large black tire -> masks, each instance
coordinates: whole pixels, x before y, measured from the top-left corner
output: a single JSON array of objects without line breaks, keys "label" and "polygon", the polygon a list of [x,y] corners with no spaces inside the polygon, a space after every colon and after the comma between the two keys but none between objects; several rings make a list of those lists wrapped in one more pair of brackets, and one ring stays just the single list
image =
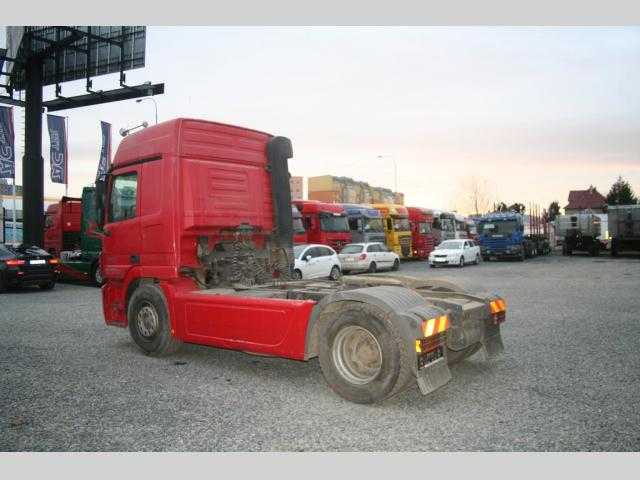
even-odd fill
[{"label": "large black tire", "polygon": [[520,254],[516,259],[518,260],[516,261],[523,262],[525,259],[525,254],[524,249]]},{"label": "large black tire", "polygon": [[172,335],[170,321],[166,299],[160,287],[151,283],[143,284],[136,289],[130,298],[127,309],[127,317],[130,334],[135,343],[147,354],[153,356],[168,355],[175,352],[182,343]]},{"label": "large black tire", "polygon": [[375,262],[371,262],[367,271],[369,273],[376,273],[377,269],[377,266]]},{"label": "large black tire", "polygon": [[464,255],[461,255],[459,262],[458,267],[463,268],[465,266],[465,262]]},{"label": "large black tire", "polygon": [[55,286],[55,281],[49,281],[49,282],[38,284],[39,288],[43,290],[50,290],[54,288]]},{"label": "large black tire", "polygon": [[476,343],[464,349],[459,351],[455,351],[447,348],[447,363],[452,365],[461,361],[469,357],[475,353],[480,349],[481,345],[480,343]]},{"label": "large black tire", "polygon": [[404,390],[414,378],[411,363],[417,361],[409,348],[410,344],[399,336],[393,325],[382,311],[370,305],[358,302],[344,302],[339,309],[321,317],[319,328],[319,361],[324,376],[328,384],[337,394],[350,401],[363,404],[380,402]]},{"label": "large black tire", "polygon": [[339,267],[335,265],[334,265],[331,270],[329,275],[329,279],[333,281],[336,281],[340,279],[341,275],[341,271]]},{"label": "large black tire", "polygon": [[302,274],[300,270],[299,269],[295,269],[292,276],[293,280],[301,280],[302,278]]},{"label": "large black tire", "polygon": [[98,259],[92,266],[90,276],[91,276],[91,280],[94,285],[101,288],[104,283],[104,279],[102,275],[102,271],[100,267],[100,263]]},{"label": "large black tire", "polygon": [[395,259],[392,267],[392,271],[398,271],[400,266],[400,262],[399,259]]},{"label": "large black tire", "polygon": [[589,252],[591,256],[595,257],[599,256],[600,251],[599,246],[597,243],[594,243],[591,247]]}]

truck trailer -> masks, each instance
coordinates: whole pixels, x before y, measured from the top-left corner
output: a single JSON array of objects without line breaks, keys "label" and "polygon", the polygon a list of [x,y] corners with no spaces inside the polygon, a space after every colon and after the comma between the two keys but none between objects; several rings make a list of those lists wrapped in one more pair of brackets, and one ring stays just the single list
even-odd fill
[{"label": "truck trailer", "polygon": [[555,221],[556,229],[556,233],[563,241],[562,251],[563,255],[571,255],[575,251],[581,251],[586,252],[593,256],[599,256],[601,245],[598,238],[601,233],[601,226],[599,217],[591,213],[579,213],[581,214],[563,215],[557,215]]},{"label": "truck trailer", "polygon": [[353,204],[341,204],[347,215],[350,230],[352,237],[352,242],[359,243],[369,243],[376,242],[385,243],[385,235],[382,215],[378,210],[369,205]]},{"label": "truck trailer", "polygon": [[301,214],[304,228],[306,232],[308,242],[313,243],[327,245],[331,247],[338,253],[344,245],[351,243],[352,239],[345,210],[340,204],[330,203],[326,203],[314,200],[296,200],[292,202]]},{"label": "truck trailer", "polygon": [[387,247],[396,253],[402,259],[407,259],[411,258],[412,251],[411,238],[411,232],[409,222],[409,217],[407,208],[401,205],[380,203],[371,205],[382,214]]},{"label": "truck trailer", "polygon": [[434,237],[432,229],[433,219],[433,211],[431,210],[419,207],[407,207],[412,237],[412,257],[421,260],[426,260],[431,252],[434,248]]},{"label": "truck trailer", "polygon": [[640,205],[620,205],[614,206],[612,205],[608,207],[608,228],[611,239],[611,256],[617,256],[620,252],[631,251],[640,251]]},{"label": "truck trailer", "polygon": [[133,341],[149,356],[174,353],[184,342],[299,360],[317,357],[328,386],[347,400],[362,403],[380,402],[416,383],[424,395],[443,387],[451,378],[449,365],[479,351],[491,357],[503,351],[500,330],[506,316],[505,300],[495,295],[471,295],[450,282],[390,275],[350,277],[339,280],[292,280],[292,223],[288,160],[293,154],[290,140],[254,130],[206,121],[180,118],[164,122],[123,138],[104,182],[97,182],[99,230],[103,236],[102,266],[106,282],[101,291],[106,325],[128,328]]},{"label": "truck trailer", "polygon": [[79,248],[82,207],[82,198],[77,198],[63,196],[59,202],[48,206],[45,214],[44,249],[51,254],[58,257],[62,251],[69,251]]}]

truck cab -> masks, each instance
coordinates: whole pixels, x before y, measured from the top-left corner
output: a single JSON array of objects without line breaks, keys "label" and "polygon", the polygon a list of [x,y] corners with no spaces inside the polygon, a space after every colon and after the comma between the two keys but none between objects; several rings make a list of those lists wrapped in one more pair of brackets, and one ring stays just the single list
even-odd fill
[{"label": "truck cab", "polygon": [[432,228],[434,236],[435,245],[439,245],[443,241],[457,238],[456,237],[455,218],[454,214],[437,210],[434,210],[434,216]]},{"label": "truck cab", "polygon": [[433,219],[433,211],[419,207],[407,207],[412,237],[412,256],[421,260],[427,259],[434,248],[434,237],[432,229]]},{"label": "truck cab", "polygon": [[529,243],[525,236],[523,215],[517,213],[509,212],[507,213],[493,213],[481,216],[478,222],[478,237],[482,253],[483,259],[488,259],[492,257],[499,258],[514,258],[521,261],[525,259],[529,255],[530,247]]},{"label": "truck cab", "polygon": [[506,317],[506,303],[496,295],[471,295],[450,282],[406,277],[364,276],[331,280],[293,280],[293,228],[288,161],[293,155],[289,139],[254,130],[202,120],[180,118],[164,122],[125,137],[120,144],[105,180],[96,183],[98,230],[103,238],[101,262],[106,283],[101,289],[104,319],[108,325],[127,328],[135,344],[148,356],[170,355],[185,342],[301,361],[317,357],[326,382],[339,396],[357,403],[382,402],[416,383],[424,395],[437,390],[451,379],[449,365],[479,351],[492,357],[503,351],[500,329]]},{"label": "truck cab", "polygon": [[373,204],[372,206],[377,209],[381,213],[384,220],[385,233],[388,247],[396,253],[401,258],[406,259],[410,258],[412,254],[411,233],[407,208],[401,205],[391,204]]},{"label": "truck cab", "polygon": [[321,244],[330,246],[338,253],[344,245],[351,243],[352,238],[345,210],[340,204],[322,202],[314,200],[295,200],[293,203],[302,215],[303,224],[307,234],[307,242],[312,243]]},{"label": "truck cab", "polygon": [[59,256],[61,252],[79,249],[82,205],[80,198],[67,197],[65,196],[56,204],[49,205],[45,214],[44,249],[45,250],[55,256]]},{"label": "truck cab", "polygon": [[305,244],[309,242],[306,230],[305,230],[301,213],[295,205],[292,205],[293,236],[293,243],[296,245],[301,244]]},{"label": "truck cab", "polygon": [[372,243],[376,242],[385,243],[385,234],[382,216],[378,210],[369,205],[351,204],[342,204],[348,218],[348,222],[352,237],[352,242],[357,243]]}]

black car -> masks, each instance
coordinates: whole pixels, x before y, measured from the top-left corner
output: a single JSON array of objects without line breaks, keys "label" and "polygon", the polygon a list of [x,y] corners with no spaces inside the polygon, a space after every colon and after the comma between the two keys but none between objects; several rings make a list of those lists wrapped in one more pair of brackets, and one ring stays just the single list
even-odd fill
[{"label": "black car", "polygon": [[0,292],[5,291],[9,287],[27,285],[37,285],[42,289],[52,289],[59,275],[59,260],[47,252],[35,246],[0,244]]}]

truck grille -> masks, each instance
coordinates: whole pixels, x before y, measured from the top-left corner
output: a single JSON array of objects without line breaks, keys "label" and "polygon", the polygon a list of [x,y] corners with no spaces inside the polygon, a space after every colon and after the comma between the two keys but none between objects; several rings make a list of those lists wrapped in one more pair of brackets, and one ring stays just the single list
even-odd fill
[{"label": "truck grille", "polygon": [[402,256],[407,257],[411,256],[410,239],[409,237],[403,237],[401,238],[400,239],[400,244],[401,248]]},{"label": "truck grille", "polygon": [[77,247],[79,247],[80,236],[78,232],[63,232],[63,242],[62,251],[68,251],[73,250]]}]

